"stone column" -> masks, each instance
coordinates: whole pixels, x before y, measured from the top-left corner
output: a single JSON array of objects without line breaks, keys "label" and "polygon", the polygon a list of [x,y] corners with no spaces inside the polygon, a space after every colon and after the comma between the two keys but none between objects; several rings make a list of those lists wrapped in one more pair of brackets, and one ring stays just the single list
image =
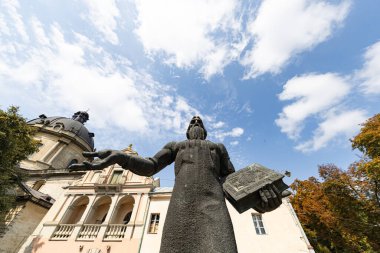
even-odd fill
[{"label": "stone column", "polygon": [[96,195],[87,196],[89,197],[89,202],[86,208],[86,209],[82,215],[81,219],[77,222],[76,227],[75,227],[73,232],[71,235],[70,239],[75,240],[78,235],[79,231],[80,231],[81,227],[86,219],[89,213],[93,208],[93,206],[96,200],[97,196]]},{"label": "stone column", "polygon": [[115,209],[115,208],[117,205],[119,198],[120,200],[120,195],[119,194],[112,196],[111,201],[111,203],[108,212],[104,221],[102,224],[102,225],[98,234],[98,238],[103,238],[106,231],[107,227],[109,224],[109,222],[114,214],[116,210]]}]

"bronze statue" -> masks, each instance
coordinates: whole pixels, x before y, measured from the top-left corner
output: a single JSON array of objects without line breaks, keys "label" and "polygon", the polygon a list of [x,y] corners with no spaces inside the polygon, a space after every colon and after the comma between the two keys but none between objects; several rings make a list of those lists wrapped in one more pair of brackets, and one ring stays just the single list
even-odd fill
[{"label": "bronze statue", "polygon": [[[187,140],[179,142],[169,142],[155,156],[148,158],[144,158],[127,154],[120,151],[108,150],[96,152],[83,152],[84,157],[97,157],[102,159],[95,163],[86,162],[69,166],[71,170],[86,170],[101,169],[116,163],[138,175],[151,176],[175,161],[175,183],[165,222],[163,232],[160,253],[201,253],[205,252],[216,253],[220,252],[237,253],[237,248],[232,223],[226,205],[222,184],[226,177],[235,171],[224,145],[206,140],[207,132],[200,117],[196,116],[192,118],[186,133]],[[272,183],[260,190],[261,201],[252,207],[261,212],[271,211],[281,204],[281,194]]]}]

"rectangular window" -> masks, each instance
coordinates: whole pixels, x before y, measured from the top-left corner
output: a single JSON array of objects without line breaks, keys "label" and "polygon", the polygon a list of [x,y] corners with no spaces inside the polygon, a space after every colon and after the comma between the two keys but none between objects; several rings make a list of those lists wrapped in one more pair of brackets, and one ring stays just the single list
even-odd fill
[{"label": "rectangular window", "polygon": [[266,234],[262,219],[262,215],[260,214],[252,214],[253,222],[255,227],[256,233],[256,234],[261,235]]},{"label": "rectangular window", "polygon": [[120,182],[122,175],[123,171],[117,170],[116,169],[113,173],[110,183],[111,184],[118,184]]},{"label": "rectangular window", "polygon": [[158,231],[159,222],[160,214],[157,213],[153,214],[152,212],[151,217],[149,227],[148,233],[151,233],[156,234]]}]

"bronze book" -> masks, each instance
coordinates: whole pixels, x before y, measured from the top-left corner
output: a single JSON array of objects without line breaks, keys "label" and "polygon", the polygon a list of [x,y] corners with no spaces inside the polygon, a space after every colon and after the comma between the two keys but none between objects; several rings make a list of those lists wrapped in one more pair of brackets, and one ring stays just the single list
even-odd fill
[{"label": "bronze book", "polygon": [[226,197],[239,213],[241,213],[251,208],[260,201],[259,190],[263,187],[269,184],[274,184],[281,193],[288,188],[290,187],[284,183],[282,179],[285,176],[282,174],[267,168],[259,164],[255,163],[233,173],[228,176],[223,184],[223,188],[226,195]]}]

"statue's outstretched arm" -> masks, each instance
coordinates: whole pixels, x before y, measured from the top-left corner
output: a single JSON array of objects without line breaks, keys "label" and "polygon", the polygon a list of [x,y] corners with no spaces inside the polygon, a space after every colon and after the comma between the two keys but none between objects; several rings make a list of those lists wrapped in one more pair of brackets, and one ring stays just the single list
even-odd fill
[{"label": "statue's outstretched arm", "polygon": [[73,171],[78,170],[98,170],[103,169],[111,165],[115,164],[119,164],[122,168],[127,169],[131,171],[136,174],[143,176],[151,176],[159,171],[174,161],[175,157],[173,149],[175,143],[171,142],[164,146],[154,157],[150,158],[143,158],[138,156],[125,153],[121,151],[113,150],[106,150],[95,152],[83,152],[83,156],[90,158],[98,157],[101,160],[96,160],[92,163],[86,161],[81,164],[73,164],[68,168]]},{"label": "statue's outstretched arm", "polygon": [[175,152],[174,150],[175,142],[171,142],[166,144],[163,148],[152,157],[147,158],[143,158],[138,156],[129,156],[129,159],[124,164],[120,164],[123,168],[131,171],[136,174],[144,176],[151,176],[155,174],[171,163],[175,160]]}]

